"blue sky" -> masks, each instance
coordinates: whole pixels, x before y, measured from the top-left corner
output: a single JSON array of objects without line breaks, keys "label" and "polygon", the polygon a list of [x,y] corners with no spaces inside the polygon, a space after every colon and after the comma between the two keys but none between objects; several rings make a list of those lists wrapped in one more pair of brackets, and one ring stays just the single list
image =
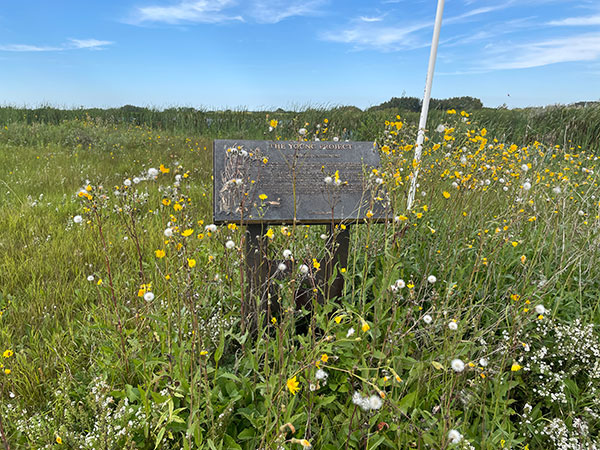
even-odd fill
[{"label": "blue sky", "polygon": [[[89,1],[5,0],[0,11],[0,104],[36,106],[42,104],[64,107],[93,106],[105,107],[129,104],[162,108],[172,106],[262,109],[285,107],[355,105],[364,108],[400,96],[422,96],[437,0],[119,0]],[[485,105],[519,107],[600,99],[600,0],[446,0],[432,96],[438,98],[468,95],[481,98]]]}]

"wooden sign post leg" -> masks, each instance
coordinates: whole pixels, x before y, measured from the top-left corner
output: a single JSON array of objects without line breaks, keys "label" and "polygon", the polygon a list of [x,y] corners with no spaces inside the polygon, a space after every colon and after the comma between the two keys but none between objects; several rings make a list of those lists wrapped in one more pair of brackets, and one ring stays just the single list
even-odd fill
[{"label": "wooden sign post leg", "polygon": [[342,268],[346,268],[348,260],[350,237],[350,225],[343,229],[339,229],[334,241],[333,237],[336,230],[330,225],[328,225],[328,234],[330,237],[330,253],[333,256],[326,262],[325,283],[329,283],[334,271],[334,268],[337,264],[338,273],[333,281],[327,285],[326,294],[326,298],[341,297],[344,285],[344,279],[339,270]]},{"label": "wooden sign post leg", "polygon": [[[264,255],[263,240],[263,224],[248,224],[246,230],[246,240],[245,267],[247,283],[244,287],[246,295],[246,305],[242,305],[242,319],[248,328],[253,331],[258,329],[258,317],[259,313],[257,305],[261,304],[267,277],[268,265]],[[257,295],[259,300],[257,302]]]}]

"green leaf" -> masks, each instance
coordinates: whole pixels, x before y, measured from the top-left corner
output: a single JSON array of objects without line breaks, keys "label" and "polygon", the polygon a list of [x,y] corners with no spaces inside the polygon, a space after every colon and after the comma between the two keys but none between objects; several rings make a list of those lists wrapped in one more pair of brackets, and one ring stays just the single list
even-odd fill
[{"label": "green leaf", "polygon": [[246,428],[238,434],[237,439],[240,440],[250,440],[255,438],[256,434],[254,429],[250,428]]},{"label": "green leaf", "polygon": [[236,443],[234,439],[228,435],[225,435],[224,438],[225,448],[229,450],[229,449],[238,450],[242,450],[242,447]]},{"label": "green leaf", "polygon": [[417,391],[415,390],[402,398],[399,403],[398,406],[401,411],[406,414],[409,408],[413,406],[415,399],[417,395]]},{"label": "green leaf", "polygon": [[440,370],[444,370],[444,366],[440,363],[436,361],[432,361],[431,363],[435,369]]},{"label": "green leaf", "polygon": [[223,354],[224,348],[225,339],[224,332],[221,330],[219,342],[218,346],[215,351],[214,358],[216,363],[218,364],[218,363],[221,358]]},{"label": "green leaf", "polygon": [[155,445],[154,449],[155,448],[156,450],[159,446],[164,436],[166,429],[167,428],[161,428],[156,438]]}]

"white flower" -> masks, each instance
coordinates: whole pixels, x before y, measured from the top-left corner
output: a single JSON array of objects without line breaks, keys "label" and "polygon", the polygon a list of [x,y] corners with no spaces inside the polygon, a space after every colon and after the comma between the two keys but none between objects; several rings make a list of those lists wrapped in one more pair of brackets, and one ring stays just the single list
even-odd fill
[{"label": "white flower", "polygon": [[508,187],[506,186],[504,186],[503,189],[503,191],[506,191],[504,192],[508,191]]},{"label": "white flower", "polygon": [[333,140],[334,142],[338,142],[339,140],[339,136],[338,138],[337,136],[333,138]]},{"label": "white flower", "polygon": [[463,438],[462,434],[458,431],[454,429],[451,429],[448,434],[448,439],[450,440],[451,444],[458,444]]},{"label": "white flower", "polygon": [[527,172],[529,170],[529,166],[528,168],[527,164],[523,164],[522,166],[521,164],[521,170],[525,172]]},{"label": "white flower", "polygon": [[300,273],[306,275],[309,271],[308,265],[302,264],[299,268]]},{"label": "white flower", "polygon": [[348,338],[354,335],[355,331],[356,330],[352,327],[348,329],[346,337]]},{"label": "white flower", "polygon": [[327,234],[321,234],[320,237],[322,240],[326,240],[328,238]]},{"label": "white flower", "polygon": [[529,182],[525,182],[523,185],[523,189],[527,191],[527,190],[531,189],[531,183]]},{"label": "white flower", "polygon": [[172,237],[173,233],[173,232],[172,228],[166,228],[163,233],[165,237],[169,238]]},{"label": "white flower", "polygon": [[155,295],[151,292],[146,292],[143,297],[145,301],[150,302],[155,298]]},{"label": "white flower", "polygon": [[434,284],[437,280],[437,279],[434,275],[430,275],[427,279],[428,282],[432,284]]},{"label": "white flower", "polygon": [[141,179],[138,177],[134,177],[133,179],[133,183],[136,184],[140,183]]},{"label": "white flower", "polygon": [[131,186],[132,182],[130,179],[126,179],[123,184],[126,186]]},{"label": "white flower", "polygon": [[406,285],[404,281],[405,280],[399,279],[395,281],[395,286],[400,289],[403,289]]},{"label": "white flower", "polygon": [[217,226],[214,224],[210,224],[205,227],[205,231],[213,233],[217,231]]},{"label": "white flower", "polygon": [[342,182],[341,179],[340,180],[339,178],[335,180],[334,183],[336,186],[340,186]]},{"label": "white flower", "polygon": [[154,177],[158,176],[159,172],[156,168],[152,168],[148,169],[148,176],[153,178]]},{"label": "white flower", "polygon": [[422,320],[427,324],[429,324],[431,323],[433,319],[431,315],[427,314],[428,315],[423,316]]},{"label": "white flower", "polygon": [[368,405],[370,410],[376,410],[380,409],[383,403],[382,399],[377,395],[371,395],[368,400]]},{"label": "white flower", "polygon": [[448,324],[448,328],[453,331],[456,331],[458,328],[458,326],[456,322],[454,321],[450,321]]},{"label": "white flower", "polygon": [[580,216],[584,216],[585,214],[586,213],[582,210],[580,210],[579,212],[578,210],[578,215]]},{"label": "white flower", "polygon": [[298,132],[301,136],[305,136],[307,133],[307,132],[306,128],[300,128],[298,131]]},{"label": "white flower", "polygon": [[328,375],[328,373],[322,369],[318,369],[315,374],[315,378],[318,380],[323,380],[327,379]]},{"label": "white flower", "polygon": [[229,240],[225,243],[225,247],[230,250],[234,248],[235,246],[235,245],[234,241],[230,240]]},{"label": "white flower", "polygon": [[536,304],[535,310],[537,314],[544,314],[546,313],[546,309],[542,304],[538,304],[537,306]]},{"label": "white flower", "polygon": [[454,181],[453,183],[452,181],[452,185],[454,188],[458,188],[459,187],[458,183]]},{"label": "white flower", "polygon": [[480,366],[485,367],[487,367],[488,363],[488,360],[486,358],[482,357],[483,358],[480,358],[479,362]]},{"label": "white flower", "polygon": [[94,280],[94,276],[93,275],[89,275],[87,278],[88,281],[90,282]]},{"label": "white flower", "polygon": [[286,264],[282,262],[283,263],[279,263],[278,268],[279,271],[282,272],[286,271],[287,267],[287,265]]},{"label": "white flower", "polygon": [[436,129],[437,132],[440,133],[444,132],[446,128],[445,127],[443,124],[439,124]]},{"label": "white flower", "polygon": [[383,184],[383,179],[381,178],[376,178],[375,181],[375,183],[379,185]]},{"label": "white flower", "polygon": [[466,165],[467,163],[467,159],[465,155],[462,155],[460,159],[461,164]]},{"label": "white flower", "polygon": [[461,372],[464,370],[465,366],[464,362],[462,360],[458,359],[453,359],[451,362],[451,366],[454,371],[457,372]]},{"label": "white flower", "polygon": [[248,154],[249,153],[245,150],[241,150],[240,153],[240,154],[242,157],[246,157]]},{"label": "white flower", "polygon": [[561,192],[561,188],[559,186],[555,186],[557,187],[554,187],[552,191],[553,191],[554,194],[560,194]]},{"label": "white flower", "polygon": [[283,255],[284,259],[289,260],[291,259],[292,255],[292,254],[291,250],[287,249],[283,251]]},{"label": "white flower", "polygon": [[329,184],[328,185],[332,184],[333,180],[331,176],[328,176],[324,178],[324,179],[325,184]]},{"label": "white flower", "polygon": [[503,178],[499,178],[499,183],[503,183],[501,184],[505,183],[505,179]]},{"label": "white flower", "polygon": [[82,223],[83,219],[81,215],[77,215],[73,217],[73,218],[74,223],[78,223],[76,224]]},{"label": "white flower", "polygon": [[362,396],[359,392],[355,392],[352,397],[352,402],[356,405],[361,405],[363,401],[363,397]]},{"label": "white flower", "polygon": [[235,178],[235,182],[236,186],[238,186],[242,185],[243,182],[242,179],[237,178],[236,180]]}]

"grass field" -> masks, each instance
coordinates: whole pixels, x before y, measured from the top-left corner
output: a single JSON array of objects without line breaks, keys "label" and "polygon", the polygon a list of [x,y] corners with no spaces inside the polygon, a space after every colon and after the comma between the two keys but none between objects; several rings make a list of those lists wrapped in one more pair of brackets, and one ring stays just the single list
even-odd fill
[{"label": "grass field", "polygon": [[[598,163],[600,110],[559,108],[536,111],[483,110],[472,115],[459,111],[434,113],[423,155],[416,206],[407,212],[405,198],[411,172],[416,116],[391,112],[364,113],[348,109],[271,113],[174,111],[133,113],[30,111],[2,107],[0,117],[0,439],[5,448],[163,449],[397,449],[594,449],[600,447],[600,264]],[[256,336],[245,330],[240,312],[245,288],[240,276],[245,243],[242,226],[211,226],[211,141],[216,137],[259,139],[352,139],[377,140],[383,163],[374,177],[382,179],[397,217],[388,224],[352,223],[349,266],[336,268],[345,278],[344,296],[336,301],[297,311],[293,296],[297,284],[310,282],[326,252],[322,226],[273,227],[264,236],[269,257],[294,261],[292,273],[277,285],[282,314],[260,320]],[[298,323],[308,323],[308,332],[296,334]]]}]

